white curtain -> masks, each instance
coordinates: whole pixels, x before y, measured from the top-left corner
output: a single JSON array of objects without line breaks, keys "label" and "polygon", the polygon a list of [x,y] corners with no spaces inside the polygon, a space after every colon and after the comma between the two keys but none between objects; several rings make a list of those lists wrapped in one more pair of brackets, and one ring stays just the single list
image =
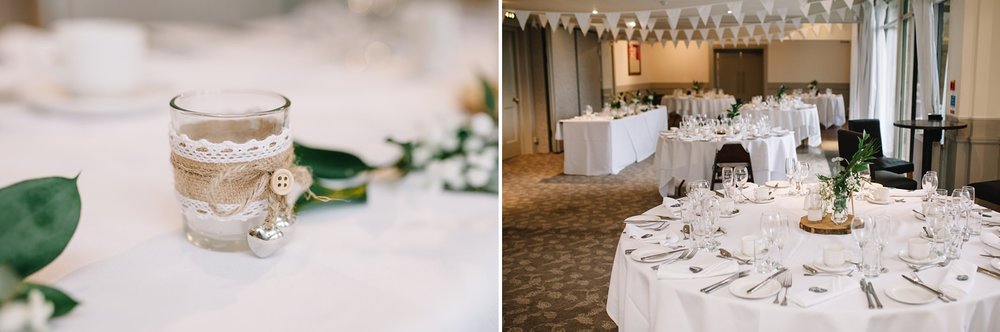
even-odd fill
[{"label": "white curtain", "polygon": [[898,58],[897,32],[895,27],[888,29],[883,27],[887,17],[897,17],[896,9],[880,0],[872,1],[868,0],[860,5],[860,18],[857,30],[855,53],[851,56],[857,61],[857,66],[851,76],[851,86],[852,94],[850,110],[851,119],[880,119],[883,153],[893,157],[895,139],[893,123],[897,119],[895,105]]},{"label": "white curtain", "polygon": [[918,118],[924,118],[926,113],[942,114],[940,99],[937,45],[937,27],[934,0],[912,0],[913,20],[916,36],[918,75],[915,79],[919,82],[918,92],[918,105],[917,112]]}]

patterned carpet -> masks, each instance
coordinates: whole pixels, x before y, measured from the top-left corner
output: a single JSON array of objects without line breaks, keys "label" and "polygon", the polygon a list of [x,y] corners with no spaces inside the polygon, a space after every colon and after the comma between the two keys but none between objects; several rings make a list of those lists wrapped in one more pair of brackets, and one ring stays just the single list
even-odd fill
[{"label": "patterned carpet", "polygon": [[[534,154],[519,156],[503,161],[502,256],[503,327],[507,331],[616,331],[618,326],[607,316],[605,308],[614,252],[622,227],[620,220],[639,213],[661,202],[652,158],[630,166],[617,175],[601,176],[571,176],[562,174],[563,154]],[[827,148],[831,146],[826,140],[820,148],[799,148],[799,159],[811,163],[814,174],[829,174],[828,158],[835,154],[836,144],[832,153]],[[830,136],[824,130],[824,139]]]}]

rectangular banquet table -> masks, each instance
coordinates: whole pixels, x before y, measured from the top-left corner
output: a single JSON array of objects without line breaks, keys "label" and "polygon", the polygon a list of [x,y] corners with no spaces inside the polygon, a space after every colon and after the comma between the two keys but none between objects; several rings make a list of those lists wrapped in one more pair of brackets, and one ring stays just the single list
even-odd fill
[{"label": "rectangular banquet table", "polygon": [[694,115],[703,115],[714,118],[726,114],[733,104],[735,104],[735,98],[730,95],[700,96],[695,96],[683,95],[679,96],[673,95],[667,95],[662,98],[661,104],[667,107],[668,112],[679,114],[683,116]]},{"label": "rectangular banquet table", "polygon": [[[889,243],[883,254],[883,263],[890,271],[876,278],[870,278],[885,308],[877,310],[868,309],[864,294],[857,285],[862,275],[856,271],[849,283],[853,289],[831,300],[804,309],[791,302],[785,307],[772,304],[773,296],[758,300],[748,300],[735,297],[726,286],[710,294],[699,293],[701,288],[721,280],[724,276],[686,280],[659,280],[650,268],[654,264],[638,262],[624,255],[624,250],[649,245],[622,234],[616,251],[610,279],[607,312],[621,331],[751,331],[770,332],[901,331],[996,331],[1000,323],[1000,281],[978,272],[969,276],[974,285],[969,293],[954,303],[946,304],[938,300],[924,305],[907,305],[890,299],[884,292],[890,286],[907,283],[900,275],[911,272],[896,255],[904,247],[906,239],[918,236],[924,224],[909,210],[920,207],[919,197],[905,197],[906,202],[887,205],[876,205],[862,201],[856,202],[857,214],[862,215],[886,214],[891,218]],[[734,252],[740,249],[740,237],[759,231],[759,219],[763,211],[776,211],[793,221],[785,249],[785,264],[793,275],[791,294],[828,282],[830,277],[804,277],[802,265],[816,262],[825,244],[834,243],[842,245],[858,257],[858,248],[850,235],[818,235],[806,233],[796,227],[798,218],[804,215],[802,197],[785,197],[780,189],[776,201],[766,204],[737,204],[740,214],[730,219],[723,218],[718,222],[729,234],[718,237],[722,247]],[[989,266],[989,259],[978,256],[986,246],[977,236],[966,243],[961,259],[982,266]],[[947,268],[934,268],[919,272],[920,278],[936,287],[946,272]],[[700,252],[688,264],[703,266],[721,261],[715,254]],[[649,214],[671,213],[674,200],[666,197],[665,205],[650,209]],[[676,234],[683,224],[674,221],[666,230]],[[999,221],[995,213],[986,220]],[[892,194],[906,194],[895,189]]]},{"label": "rectangular banquet table", "polygon": [[729,141],[724,140],[714,141],[695,141],[677,138],[671,138],[661,135],[657,143],[655,158],[656,169],[659,181],[658,185],[659,191],[663,197],[674,195],[675,188],[683,180],[691,181],[696,180],[711,180],[715,154],[727,143],[739,143],[750,153],[754,179],[758,183],[764,183],[769,180],[784,179],[784,160],[789,157],[796,158],[795,150],[797,143],[791,133],[760,139]]},{"label": "rectangular banquet table", "polygon": [[599,175],[616,174],[629,165],[644,160],[654,153],[659,132],[667,127],[667,114],[665,109],[661,107],[638,114],[618,119],[613,119],[606,117],[579,117],[560,121],[556,137],[564,141],[564,173],[575,175]]}]

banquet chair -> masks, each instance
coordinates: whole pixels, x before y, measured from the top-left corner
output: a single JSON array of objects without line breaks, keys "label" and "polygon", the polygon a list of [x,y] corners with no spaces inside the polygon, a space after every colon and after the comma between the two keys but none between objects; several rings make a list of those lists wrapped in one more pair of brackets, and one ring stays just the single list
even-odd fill
[{"label": "banquet chair", "polygon": [[[907,177],[887,170],[877,169],[872,166],[871,177],[872,182],[880,184],[887,187],[910,190],[917,190],[917,182]],[[839,156],[845,160],[841,162],[841,166],[846,166],[846,161],[851,159],[857,151],[858,144],[862,137],[862,133],[844,129],[838,129],[838,144]]]},{"label": "banquet chair", "polygon": [[896,158],[885,157],[883,153],[879,119],[855,119],[848,121],[848,129],[852,131],[861,133],[867,131],[870,136],[876,141],[875,152],[875,159],[872,164],[872,170],[883,170],[898,174],[906,174],[908,178],[912,178],[912,174],[914,170],[914,163]]},{"label": "banquet chair", "polygon": [[711,189],[715,191],[715,184],[722,184],[722,168],[727,167],[746,166],[748,171],[748,182],[754,183],[753,170],[750,155],[741,144],[735,143],[726,144],[716,153],[713,165]]},{"label": "banquet chair", "polygon": [[996,180],[973,183],[968,185],[975,188],[976,203],[995,211],[1000,210],[1000,179]]}]

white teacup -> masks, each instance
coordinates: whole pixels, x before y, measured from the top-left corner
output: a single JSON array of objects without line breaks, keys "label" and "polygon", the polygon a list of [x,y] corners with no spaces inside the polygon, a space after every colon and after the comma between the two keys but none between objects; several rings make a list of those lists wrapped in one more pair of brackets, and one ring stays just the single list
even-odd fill
[{"label": "white teacup", "polygon": [[823,247],[823,262],[826,266],[833,267],[838,267],[843,265],[845,261],[845,252],[843,246],[836,244],[828,244]]},{"label": "white teacup", "polygon": [[884,202],[890,200],[889,189],[885,187],[878,187],[873,190],[873,195],[875,200],[880,202]]},{"label": "white teacup", "polygon": [[910,238],[908,241],[908,253],[911,258],[918,260],[922,260],[928,258],[930,255],[930,249],[931,245],[929,241],[921,238]]},{"label": "white teacup", "polygon": [[733,199],[729,198],[725,198],[720,200],[720,207],[723,215],[729,215],[735,212],[735,203]]},{"label": "white teacup", "polygon": [[58,58],[57,74],[71,93],[86,96],[109,96],[126,94],[135,90],[141,78],[143,62],[147,48],[146,31],[137,24],[126,21],[106,19],[70,19],[55,22],[54,29]]},{"label": "white teacup", "polygon": [[756,235],[749,235],[741,237],[741,250],[744,255],[749,257],[753,257],[755,253],[755,245],[760,239],[760,237]]},{"label": "white teacup", "polygon": [[770,188],[768,188],[764,186],[760,186],[754,189],[754,194],[755,200],[760,201],[764,201],[770,199]]}]

